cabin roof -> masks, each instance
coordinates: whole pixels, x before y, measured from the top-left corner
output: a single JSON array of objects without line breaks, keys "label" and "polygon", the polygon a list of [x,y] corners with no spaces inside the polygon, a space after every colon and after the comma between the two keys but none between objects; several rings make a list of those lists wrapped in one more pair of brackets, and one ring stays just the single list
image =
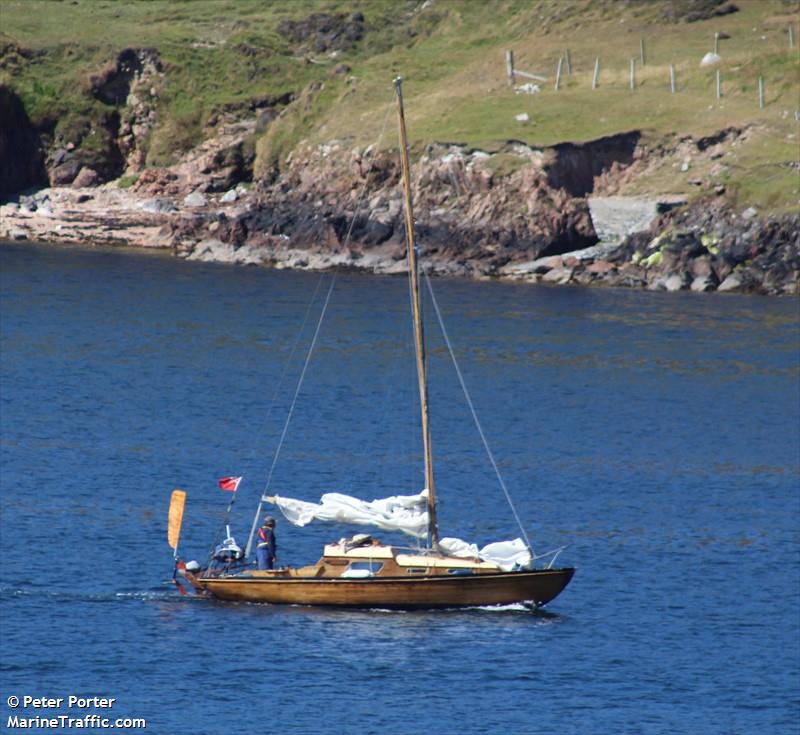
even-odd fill
[{"label": "cabin roof", "polygon": [[346,544],[336,543],[325,545],[323,556],[328,559],[371,560],[394,559],[399,566],[408,567],[442,567],[468,569],[480,569],[497,570],[497,565],[491,562],[475,559],[408,553],[403,553],[391,546],[380,544],[372,544],[348,548]]},{"label": "cabin roof", "polygon": [[496,564],[490,562],[450,557],[441,557],[417,555],[399,554],[396,557],[397,564],[401,566],[418,567],[440,567],[472,569],[478,568],[495,570],[498,568]]},{"label": "cabin roof", "polygon": [[391,546],[377,545],[372,545],[360,546],[348,549],[346,544],[326,544],[323,552],[325,557],[333,557],[353,559],[386,559],[393,558],[395,554],[394,550]]}]

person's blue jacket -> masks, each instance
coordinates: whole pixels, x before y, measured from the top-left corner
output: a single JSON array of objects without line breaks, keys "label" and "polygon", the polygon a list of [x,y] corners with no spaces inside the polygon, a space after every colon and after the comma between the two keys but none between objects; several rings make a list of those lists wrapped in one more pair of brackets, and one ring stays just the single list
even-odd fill
[{"label": "person's blue jacket", "polygon": [[267,526],[262,526],[259,530],[257,536],[257,551],[262,554],[266,554],[267,558],[273,565],[276,559],[277,544],[274,532],[272,528]]}]

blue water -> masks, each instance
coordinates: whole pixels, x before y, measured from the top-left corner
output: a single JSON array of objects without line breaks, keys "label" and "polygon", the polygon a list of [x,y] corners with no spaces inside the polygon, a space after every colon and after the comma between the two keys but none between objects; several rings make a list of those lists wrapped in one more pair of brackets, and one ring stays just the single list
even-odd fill
[{"label": "blue water", "polygon": [[[307,733],[798,733],[800,726],[800,318],[797,300],[437,281],[435,287],[460,363],[496,458],[537,552],[567,545],[558,562],[578,567],[573,583],[542,613],[516,608],[427,613],[356,612],[216,603],[180,596],[173,586],[164,522],[172,488],[189,491],[180,552],[186,558],[204,559],[230,496],[216,488],[216,477],[245,475],[231,524],[243,541],[266,478],[327,284],[323,283],[302,333],[301,324],[320,276],[183,262],[163,256],[116,251],[5,245],[0,249],[2,563],[0,577],[2,726],[7,727],[7,696],[115,696],[114,717],[146,717],[149,732],[170,734],[240,732]],[[371,497],[419,491],[422,480],[406,280],[340,275],[269,490],[310,500],[329,490]],[[434,322],[428,322],[434,447],[443,533],[482,543],[519,534],[483,451]],[[279,556],[283,563],[308,563],[343,530],[317,524],[298,530],[278,520]],[[19,708],[19,715],[54,714]]]}]

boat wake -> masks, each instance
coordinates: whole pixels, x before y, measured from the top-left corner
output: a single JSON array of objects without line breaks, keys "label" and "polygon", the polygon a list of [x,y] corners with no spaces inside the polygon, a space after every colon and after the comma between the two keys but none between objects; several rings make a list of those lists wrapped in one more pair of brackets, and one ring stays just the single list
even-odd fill
[{"label": "boat wake", "polygon": [[[523,614],[544,621],[554,621],[562,618],[559,614],[545,610],[532,604],[520,603],[513,603],[503,605],[468,606],[422,609],[404,609],[373,607],[365,608],[333,607],[321,607],[298,605],[290,605],[292,609],[307,611],[331,612],[333,611],[345,613],[415,616],[445,614],[451,616],[458,613],[467,614]],[[259,605],[264,603],[249,603]]]},{"label": "boat wake", "polygon": [[513,603],[505,605],[496,605],[478,606],[467,609],[494,612],[542,612],[533,604],[521,603]]},{"label": "boat wake", "polygon": [[146,590],[132,590],[112,591],[101,593],[81,592],[36,588],[37,587],[24,588],[5,586],[0,586],[0,600],[20,598],[37,598],[65,602],[93,602],[97,603],[127,601],[166,601],[170,602],[194,599],[194,596],[181,596],[170,584],[170,588],[162,587]]}]

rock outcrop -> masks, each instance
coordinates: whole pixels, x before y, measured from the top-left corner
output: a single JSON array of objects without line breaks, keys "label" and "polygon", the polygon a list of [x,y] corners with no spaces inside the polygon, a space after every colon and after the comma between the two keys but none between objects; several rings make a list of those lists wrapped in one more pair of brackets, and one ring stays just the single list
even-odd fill
[{"label": "rock outcrop", "polygon": [[298,51],[322,53],[333,51],[351,51],[363,37],[365,32],[365,17],[360,11],[349,15],[318,12],[310,15],[302,20],[287,20],[280,23],[277,29],[278,33],[286,37],[297,46]]},{"label": "rock outcrop", "polygon": [[[738,12],[738,6],[728,0],[672,0],[672,2],[663,9],[660,14],[665,21],[676,23],[681,21],[690,23]],[[634,2],[649,3],[651,0],[634,0]]]},{"label": "rock outcrop", "polygon": [[[144,168],[147,152],[147,142],[157,120],[157,106],[160,94],[163,71],[159,54],[153,49],[127,49],[118,56],[116,67],[117,71],[114,77],[114,92],[122,105],[117,143],[124,160],[125,171],[130,174],[140,171]],[[108,83],[99,90],[101,94],[108,94]]]},{"label": "rock outcrop", "polygon": [[629,238],[606,259],[620,269],[627,269],[628,276],[636,274],[648,288],[669,290],[688,289],[703,291],[713,290],[776,294],[797,294],[800,281],[800,215],[789,214],[760,217],[748,210],[738,211],[714,198],[668,213],[656,220],[648,231]]},{"label": "rock outcrop", "polygon": [[[85,82],[85,108],[79,113],[64,113],[57,109],[30,121],[18,96],[7,87],[0,87],[0,188],[4,195],[14,194],[32,186],[73,186],[81,188],[115,179],[127,170],[130,174],[144,168],[148,139],[156,121],[156,112],[163,73],[158,53],[152,49],[134,49],[128,48],[96,73],[90,75]],[[5,65],[12,63],[17,53],[33,53],[0,45],[0,57]]]},{"label": "rock outcrop", "polygon": [[[492,276],[509,262],[565,252],[593,244],[597,240],[586,201],[548,185],[541,151],[528,149],[525,165],[509,176],[495,176],[490,167],[488,154],[455,146],[432,146],[414,167],[413,177],[418,239],[429,267],[436,272],[479,277]],[[232,220],[226,215],[219,219],[215,238],[236,248],[262,246],[268,251],[277,243],[292,250],[339,255],[346,251],[351,265],[390,273],[404,256],[404,237],[399,163],[392,153],[349,150],[337,143],[296,151],[282,176],[259,189],[257,205]],[[184,241],[191,239],[193,223],[184,220],[176,224],[176,234]]]},{"label": "rock outcrop", "polygon": [[[689,207],[676,198],[656,199],[573,195],[576,191],[613,190],[617,180],[653,163],[628,133],[620,139],[540,150],[513,141],[495,155],[450,144],[431,144],[416,161],[412,174],[417,238],[425,268],[436,274],[480,278],[501,278],[558,285],[608,285],[671,291],[677,290],[797,294],[800,277],[800,216],[761,216],[752,206],[740,212],[715,193]],[[98,174],[86,165],[69,171],[70,188],[45,190],[34,196],[21,196],[2,208],[0,237],[171,248],[177,255],[192,259],[310,270],[355,269],[378,273],[402,273],[406,267],[399,163],[395,151],[350,148],[339,142],[296,148],[280,171],[252,186],[252,140],[256,118],[234,124],[219,124],[215,134],[171,167],[145,169],[127,191],[109,183],[98,187]],[[678,145],[713,152],[730,132]],[[67,155],[58,165],[72,164]]]}]

